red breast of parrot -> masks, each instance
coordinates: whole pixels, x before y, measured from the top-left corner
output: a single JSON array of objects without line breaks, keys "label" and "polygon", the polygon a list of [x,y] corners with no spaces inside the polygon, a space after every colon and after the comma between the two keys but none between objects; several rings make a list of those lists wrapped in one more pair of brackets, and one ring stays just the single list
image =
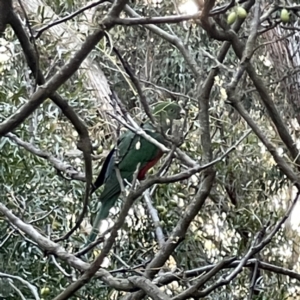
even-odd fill
[{"label": "red breast of parrot", "polygon": [[[108,155],[103,165],[100,173],[92,188],[92,193],[104,183],[104,188],[100,196],[101,207],[94,222],[92,231],[88,239],[87,244],[95,240],[98,233],[98,229],[101,220],[107,218],[109,211],[115,204],[121,192],[119,181],[117,176],[116,167],[126,187],[127,182],[131,183],[134,175],[139,167],[137,179],[143,180],[147,172],[152,167],[158,162],[162,155],[162,151],[149,141],[128,130],[121,137],[117,145]],[[153,111],[153,115],[163,131],[167,132],[170,128],[174,119],[180,119],[182,110],[178,104],[174,102],[161,102],[156,105]],[[164,138],[160,133],[156,132],[150,122],[146,122],[142,127],[147,134],[161,143],[164,143]]]},{"label": "red breast of parrot", "polygon": [[138,180],[142,180],[146,177],[145,176],[149,169],[150,169],[158,162],[161,157],[162,157],[163,153],[162,151],[158,151],[156,157],[152,160],[147,163],[139,172],[137,178]]}]

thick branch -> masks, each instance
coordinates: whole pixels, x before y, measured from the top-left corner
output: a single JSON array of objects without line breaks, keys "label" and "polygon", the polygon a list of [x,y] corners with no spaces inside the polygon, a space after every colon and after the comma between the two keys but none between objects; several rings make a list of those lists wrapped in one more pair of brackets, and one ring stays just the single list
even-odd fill
[{"label": "thick branch", "polygon": [[[121,212],[118,220],[114,226],[111,232],[110,236],[104,245],[101,253],[91,265],[89,269],[75,282],[70,285],[59,295],[54,300],[60,300],[67,299],[88,282],[95,274],[101,265],[104,259],[113,245],[118,231],[121,227],[129,210],[129,209],[132,204],[134,200],[128,197]],[[114,24],[112,21],[113,18],[118,17],[121,12],[128,1],[129,0],[116,0],[107,15],[102,22],[104,28],[103,29],[107,30],[111,28]]]},{"label": "thick branch", "polygon": [[[264,84],[263,80],[257,75],[255,69],[250,63],[246,65],[246,70],[260,96],[262,102],[265,106],[271,119],[273,122],[277,130],[280,137],[285,144],[289,151],[293,160],[300,166],[300,158],[298,154],[299,152],[294,142],[275,105]],[[204,22],[204,29],[209,33],[211,37],[222,41],[226,40],[231,42],[234,50],[237,56],[242,60],[243,56],[243,53],[245,49],[245,45],[233,31],[223,32],[218,31],[215,26],[208,22]],[[253,0],[248,2],[246,6],[246,10],[253,5],[254,1]],[[255,26],[260,22],[255,18],[254,22]]]},{"label": "thick branch", "polygon": [[170,298],[164,293],[155,285],[148,279],[140,276],[131,276],[133,277],[129,277],[128,280],[145,292],[147,295],[151,297],[151,299],[156,300],[171,300],[171,298]]},{"label": "thick branch", "polygon": [[[87,211],[89,201],[90,189],[92,182],[92,162],[91,157],[92,147],[90,142],[89,135],[87,128],[83,121],[81,120],[67,101],[62,98],[59,94],[55,92],[49,96],[57,106],[60,107],[65,116],[69,119],[78,133],[80,139],[78,145],[78,147],[83,153],[85,164],[85,177],[86,183],[84,199],[83,204],[83,209],[75,225],[63,238],[67,238],[77,229],[78,229]],[[36,79],[37,84],[41,85],[45,83],[45,79],[39,67],[38,59],[35,51],[28,37],[26,32],[23,27],[21,22],[14,12],[11,16],[10,23],[16,34],[20,42],[24,52],[28,64],[32,72]],[[53,163],[53,157],[47,157],[52,159]]]},{"label": "thick branch", "polygon": [[[101,23],[101,28],[96,30],[94,33],[87,37],[85,41],[81,47],[69,61],[61,68],[59,72],[52,77],[49,81],[42,86],[38,88],[36,92],[32,95],[27,103],[22,106],[12,115],[0,124],[0,136],[2,136],[9,132],[14,130],[18,126],[40,105],[51,95],[67,80],[77,71],[80,66],[82,62],[92,50],[97,43],[103,38],[105,29],[107,31],[111,29],[115,25],[111,20],[111,16],[105,16]],[[112,10],[112,14],[114,17],[120,8],[117,4],[113,6]],[[64,107],[66,111],[68,107]]]},{"label": "thick branch", "polygon": [[12,0],[0,0],[0,34],[4,32],[9,20],[11,12],[12,12]]},{"label": "thick branch", "polygon": [[[38,246],[49,254],[53,254],[60,259],[67,262],[71,266],[81,271],[85,271],[89,268],[89,264],[84,262],[72,254],[68,253],[63,247],[40,234],[33,226],[29,224],[24,222],[13,214],[4,204],[0,203],[0,212],[16,227],[27,235],[34,241],[38,244]],[[107,271],[103,269],[99,269],[95,276],[97,277],[110,286],[118,290],[131,291],[135,288],[128,280],[119,278],[115,278]]]}]

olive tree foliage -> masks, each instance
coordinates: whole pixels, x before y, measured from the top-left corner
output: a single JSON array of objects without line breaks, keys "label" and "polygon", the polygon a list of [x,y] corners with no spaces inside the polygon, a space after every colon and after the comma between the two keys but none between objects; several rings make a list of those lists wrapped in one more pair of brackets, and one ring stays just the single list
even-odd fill
[{"label": "olive tree foliage", "polygon": [[[299,120],[299,51],[295,42],[299,39],[299,6],[273,1],[154,1],[28,1],[14,1],[0,0],[0,70],[0,161],[0,296],[6,299],[194,299],[296,299],[300,277],[297,221],[300,159],[298,150]],[[144,180],[127,189],[108,218],[101,225],[98,240],[84,248],[94,215],[99,207],[98,199],[101,190],[90,196],[91,184],[100,171],[104,159],[126,126],[143,135],[140,126],[155,102],[177,101],[187,113],[166,137],[166,143],[159,146],[165,154]]]}]

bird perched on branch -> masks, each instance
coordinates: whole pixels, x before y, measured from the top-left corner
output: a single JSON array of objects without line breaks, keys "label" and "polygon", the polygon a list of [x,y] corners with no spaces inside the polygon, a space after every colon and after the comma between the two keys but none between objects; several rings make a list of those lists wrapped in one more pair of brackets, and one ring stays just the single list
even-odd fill
[{"label": "bird perched on branch", "polygon": [[[160,149],[148,140],[133,132],[128,129],[120,138],[115,148],[111,150],[104,162],[100,173],[92,189],[92,193],[97,189],[104,184],[104,188],[99,199],[102,205],[95,218],[92,230],[88,239],[87,245],[95,240],[98,233],[101,220],[106,219],[110,210],[115,204],[121,192],[121,186],[132,182],[135,173],[137,180],[143,180],[148,170],[154,166],[159,160],[163,153]],[[155,105],[153,112],[153,116],[160,127],[161,132],[167,133],[171,128],[173,120],[182,118],[183,111],[177,103],[173,102],[160,102]],[[162,134],[155,130],[149,120],[142,125],[143,130],[151,137],[164,145],[164,138]]]}]

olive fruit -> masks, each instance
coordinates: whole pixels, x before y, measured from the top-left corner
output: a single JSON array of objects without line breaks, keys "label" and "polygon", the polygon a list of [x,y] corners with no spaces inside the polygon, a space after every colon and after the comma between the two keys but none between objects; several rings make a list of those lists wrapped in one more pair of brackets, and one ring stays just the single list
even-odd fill
[{"label": "olive fruit", "polygon": [[227,24],[229,25],[233,24],[236,20],[237,16],[236,12],[232,12],[228,15],[227,20]]},{"label": "olive fruit", "polygon": [[239,6],[238,7],[236,11],[237,14],[239,18],[243,19],[247,17],[247,12],[243,7]]},{"label": "olive fruit", "polygon": [[290,18],[289,13],[287,10],[288,9],[283,8],[281,11],[280,18],[283,23],[285,23],[289,22]]},{"label": "olive fruit", "polygon": [[43,287],[41,290],[41,295],[44,296],[48,295],[50,292],[50,291],[49,287]]}]

